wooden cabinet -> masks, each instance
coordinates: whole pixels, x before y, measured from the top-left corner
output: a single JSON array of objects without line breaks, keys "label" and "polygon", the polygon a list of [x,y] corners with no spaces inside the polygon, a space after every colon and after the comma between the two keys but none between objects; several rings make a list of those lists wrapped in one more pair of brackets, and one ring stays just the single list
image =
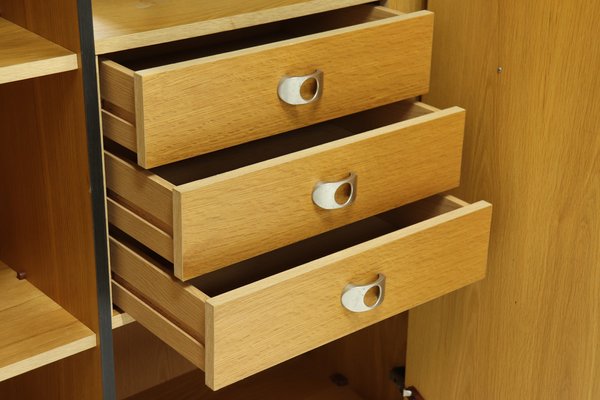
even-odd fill
[{"label": "wooden cabinet", "polygon": [[600,395],[598,309],[600,135],[597,130],[600,54],[596,47],[600,4],[573,1],[526,2],[489,0],[441,1],[290,0],[214,1],[178,0],[0,0],[0,399],[237,399],[490,400],[511,398],[596,400]]},{"label": "wooden cabinet", "polygon": [[[366,346],[352,334],[366,327],[372,332],[389,329],[386,320],[425,302],[484,278],[492,207],[486,201],[469,204],[452,197],[432,196],[459,185],[465,111],[455,106],[440,110],[412,98],[428,91],[434,14],[416,9],[407,14],[382,6],[306,1],[254,4],[256,10],[230,1],[211,6],[180,1],[170,5],[122,2],[111,10],[111,2],[97,0],[95,13],[105,155],[113,303],[204,373],[196,379],[219,392],[246,386],[245,377],[268,386],[268,376],[298,363],[317,366],[324,353],[342,360],[345,351],[332,351],[341,337],[359,347]],[[399,357],[385,371],[405,364]],[[368,356],[367,364],[380,365],[378,360]],[[121,393],[137,392],[126,387]]]}]

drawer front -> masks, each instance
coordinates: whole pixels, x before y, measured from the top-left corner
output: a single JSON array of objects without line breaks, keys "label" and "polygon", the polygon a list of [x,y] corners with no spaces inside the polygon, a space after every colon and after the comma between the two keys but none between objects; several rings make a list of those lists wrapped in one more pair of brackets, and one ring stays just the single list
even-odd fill
[{"label": "drawer front", "polygon": [[[455,187],[459,184],[462,144],[465,113],[461,108],[451,108],[305,150],[200,181],[176,187],[174,193],[175,220],[173,228],[175,275],[186,280],[254,256]],[[351,172],[356,175],[356,181],[353,190],[356,196],[353,203],[338,209],[324,209],[314,203],[313,194],[317,183],[335,181],[348,177]]]},{"label": "drawer front", "polygon": [[[399,15],[350,27],[185,62],[138,71],[133,74],[133,90],[128,86],[126,95],[117,94],[121,108],[131,110],[130,94],[135,92],[135,119],[137,142],[138,163],[146,169],[227,147],[422,94],[428,92],[433,22],[433,14],[424,11],[406,15]],[[288,105],[278,98],[278,85],[283,76],[304,76],[317,70],[323,73],[322,96],[314,103],[303,105]],[[124,76],[118,71],[106,71],[102,75]],[[103,70],[114,67],[110,62],[103,66]],[[121,88],[121,84],[104,86]]]},{"label": "drawer front", "polygon": [[[483,278],[485,273],[491,214],[491,206],[483,201],[433,218],[246,286],[207,300],[206,315],[206,381],[215,390],[331,341]],[[371,281],[378,273],[386,276],[385,296],[383,302],[373,310],[362,313],[349,312],[341,304],[340,295],[348,283],[362,284]]]}]

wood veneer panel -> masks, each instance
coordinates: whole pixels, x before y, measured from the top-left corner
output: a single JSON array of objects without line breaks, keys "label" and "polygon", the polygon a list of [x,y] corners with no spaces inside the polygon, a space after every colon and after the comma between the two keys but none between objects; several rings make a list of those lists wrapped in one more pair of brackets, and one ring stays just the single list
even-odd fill
[{"label": "wood veneer panel", "polygon": [[[2,203],[0,210],[0,258],[16,269],[26,271],[29,281],[93,331],[98,332],[98,306],[93,235],[88,155],[81,70],[0,85],[0,196]],[[23,393],[22,398],[53,398],[102,399],[100,351],[97,347],[81,354],[5,382],[0,389],[1,398],[9,398],[14,393]],[[35,0],[0,0],[3,17],[73,52],[80,52],[80,37],[78,27],[78,2],[74,0],[51,0],[42,2]]]},{"label": "wood veneer panel", "polygon": [[382,2],[384,6],[404,12],[412,12],[424,9],[426,8],[426,0],[386,0]]},{"label": "wood veneer panel", "polygon": [[256,25],[369,2],[365,0],[331,0],[327,1],[315,0],[260,0],[248,1],[228,0],[214,1],[176,0],[167,2],[128,0],[93,0],[96,53],[101,54],[177,40]]},{"label": "wood veneer panel", "polygon": [[35,0],[0,0],[0,8],[2,11],[2,17],[15,23],[71,51],[76,52],[80,52],[80,42],[78,18],[78,6],[76,0],[47,0],[43,1]]},{"label": "wood veneer panel", "polygon": [[600,3],[552,0],[539,2],[472,0],[456,3],[432,0],[428,4],[436,16],[431,94],[425,100],[439,108],[449,103],[467,108],[470,117],[466,126],[462,184],[457,193],[467,200],[484,198],[495,205],[487,280],[410,312],[408,359],[408,383],[416,385],[426,400],[533,399],[573,398],[588,400],[600,398],[600,227],[600,139],[597,118],[600,113],[600,49],[595,45],[600,39],[597,22],[600,17]]},{"label": "wood veneer panel", "polygon": [[77,69],[77,56],[73,53],[7,20],[0,18],[0,84]]},{"label": "wood veneer panel", "polygon": [[31,370],[96,346],[96,335],[88,328],[28,282],[24,280],[18,280],[14,271],[0,261],[0,382]]},{"label": "wood veneer panel", "polygon": [[[115,372],[117,399],[123,399],[141,392],[195,370],[199,372],[192,364],[153,334],[148,331],[138,323],[135,322],[113,330],[114,340]],[[202,376],[198,383],[204,387],[204,380]]]}]

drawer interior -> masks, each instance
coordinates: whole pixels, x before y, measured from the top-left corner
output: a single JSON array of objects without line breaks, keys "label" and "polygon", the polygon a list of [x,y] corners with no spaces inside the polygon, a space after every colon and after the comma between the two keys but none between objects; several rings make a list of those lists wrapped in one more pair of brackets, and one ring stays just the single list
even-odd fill
[{"label": "drawer interior", "polygon": [[389,211],[304,240],[282,248],[207,274],[189,281],[194,286],[209,296],[214,297],[224,293],[298,266],[365,242],[450,211],[460,208],[462,205],[449,198],[436,196]]},{"label": "drawer interior", "polygon": [[271,43],[353,26],[368,22],[383,20],[400,14],[400,12],[383,7],[370,5],[360,5],[251,27],[189,39],[111,54],[109,58],[132,70],[141,70],[239,50]]},{"label": "drawer interior", "polygon": [[[210,298],[253,283],[298,266],[364,242],[460,208],[468,204],[450,196],[434,196],[429,198],[359,221],[287,246],[209,273],[188,281],[182,285],[195,287]],[[111,235],[157,267],[172,275],[173,265],[147,248],[130,238],[126,234],[111,226]]]},{"label": "drawer interior", "polygon": [[[415,118],[436,111],[436,109],[425,104],[408,101],[402,101],[348,116],[273,136],[184,160],[151,169],[153,173],[174,185],[181,185],[208,177],[254,164],[288,154],[349,137],[368,131]],[[107,139],[106,149],[112,153],[135,164],[136,155],[132,152]]]}]

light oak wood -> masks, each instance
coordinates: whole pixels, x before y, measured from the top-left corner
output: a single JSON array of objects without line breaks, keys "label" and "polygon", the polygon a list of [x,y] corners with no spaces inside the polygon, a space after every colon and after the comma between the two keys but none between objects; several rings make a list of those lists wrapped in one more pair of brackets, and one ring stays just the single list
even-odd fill
[{"label": "light oak wood", "polygon": [[[109,60],[103,60],[98,63],[99,73],[98,78],[101,85],[101,89],[100,94],[103,101],[102,106],[109,112],[122,119],[126,122],[131,122],[135,121],[135,111],[134,87],[133,82],[134,76],[134,72],[129,69]],[[103,126],[103,132],[109,131],[104,135],[111,136],[123,136],[119,131],[119,126],[116,126],[116,132],[112,134],[113,126]]]},{"label": "light oak wood", "polygon": [[0,261],[0,382],[64,358],[68,357],[96,346],[96,335],[88,328],[40,291],[26,280],[18,280],[14,271]]},{"label": "light oak wood", "polygon": [[[142,70],[122,72],[124,67],[110,61],[103,62],[101,77],[101,90],[104,101],[122,108],[126,102],[128,114],[133,100],[130,89],[133,84],[135,97],[135,120],[118,115],[136,126],[138,163],[146,169],[305,126],[418,95],[428,91],[433,14],[425,11],[404,15],[378,9],[380,19],[369,21],[375,14],[371,5],[355,10],[341,10],[319,23],[303,22],[302,26],[322,26],[325,31],[291,39]],[[300,107],[285,104],[277,97],[277,85],[283,76],[309,74],[316,69],[324,71],[323,96],[313,104]],[[126,85],[110,82],[110,75],[134,76]],[[344,26],[345,17],[349,26],[328,30],[333,20]]]},{"label": "light oak wood", "polygon": [[600,267],[600,138],[597,118],[600,113],[600,52],[596,44],[600,39],[600,2],[555,1],[535,2],[470,0],[459,3],[430,0],[429,7],[437,13],[431,93],[425,100],[439,107],[458,104],[469,110],[465,139],[462,185],[457,194],[466,199],[483,198],[495,203],[487,280],[410,312],[407,383],[416,385],[426,400],[535,399],[573,399],[590,400],[600,399]]},{"label": "light oak wood", "polygon": [[113,301],[115,305],[127,311],[132,317],[150,330],[158,337],[181,354],[193,364],[200,368],[204,368],[204,364],[205,360],[204,355],[205,351],[204,346],[160,314],[158,313],[129,291],[118,283],[113,280],[112,287]]},{"label": "light oak wood", "polygon": [[[217,389],[299,354],[481,279],[485,276],[491,207],[486,202],[479,202],[369,241],[244,287],[207,300],[206,313],[206,382],[209,387]],[[386,275],[386,299],[379,307],[367,313],[353,314],[343,309],[340,304],[341,290],[349,283],[367,283],[379,273]],[[250,349],[238,344],[249,339],[253,341]]]},{"label": "light oak wood", "polygon": [[170,319],[174,321],[193,337],[197,340],[203,342],[205,334],[204,309],[207,296],[193,286],[179,281],[166,271],[158,266],[151,260],[143,257],[118,240],[110,237],[111,271],[117,275],[115,279],[126,282],[128,286],[143,294],[144,299],[155,308],[159,310]]},{"label": "light oak wood", "polygon": [[[383,108],[392,113],[380,117],[381,110],[373,110],[352,118],[346,118],[339,122],[354,129],[368,129],[362,133],[354,135],[329,125],[273,138],[269,142],[249,144],[247,148],[188,161],[154,171],[168,179],[163,179],[113,154],[106,155],[107,187],[121,198],[141,209],[141,213],[174,234],[174,253],[165,255],[163,241],[148,240],[147,225],[127,223],[111,216],[111,222],[169,260],[174,261],[176,277],[186,280],[300,240],[457,186],[465,112],[457,107],[429,113],[419,105],[401,104]],[[320,181],[334,181],[346,177],[351,171],[358,175],[357,199],[350,207],[333,211],[320,209],[312,203],[311,195],[314,185]],[[229,160],[235,166],[246,159],[250,165],[190,182],[184,183],[210,171],[217,164],[225,163],[224,171]],[[330,137],[337,140],[258,163],[252,164],[252,157],[276,156],[280,151],[299,149]],[[403,121],[404,116],[423,115]],[[167,199],[170,185],[172,202]],[[174,210],[174,220],[167,220]],[[150,232],[161,234],[156,227]]]},{"label": "light oak wood", "polygon": [[0,18],[0,84],[58,73],[78,69],[78,63],[76,54],[33,33],[5,19]]},{"label": "light oak wood", "polygon": [[[463,206],[448,199],[434,197],[340,229],[309,241],[274,252],[274,257],[265,256],[237,265],[233,271],[218,271],[222,278],[208,279],[202,277],[192,281],[202,292],[176,280],[163,269],[160,262],[116,240],[111,240],[112,267],[117,280],[128,286],[129,298],[135,293],[138,300],[133,305],[116,298],[114,303],[163,339],[172,335],[171,341],[180,341],[188,326],[194,326],[198,349],[206,347],[206,384],[215,390],[314,348],[480,279],[484,276],[491,208],[486,202]],[[378,273],[384,273],[387,278],[386,299],[381,306],[368,313],[354,315],[340,306],[341,290],[349,283],[367,283]],[[231,287],[229,283],[235,274],[249,276],[249,280],[235,278],[241,287]],[[135,315],[139,307],[146,309],[151,316]],[[251,268],[255,263],[267,265],[267,271]],[[191,360],[193,351],[178,349],[187,358]],[[430,210],[439,210],[439,215],[431,217]],[[202,337],[197,336],[203,326],[205,333]]]},{"label": "light oak wood", "polygon": [[242,2],[234,0],[224,0],[217,2],[200,2],[193,0],[177,0],[166,3],[162,2],[127,0],[93,0],[94,17],[95,46],[97,54],[102,54],[160,43],[168,42],[282,20],[309,14],[366,3],[366,0],[330,0],[326,1],[316,0],[256,0],[249,2]]},{"label": "light oak wood", "polygon": [[129,233],[136,240],[150,248],[150,247],[159,255],[170,261],[173,259],[173,241],[171,235],[163,231],[151,224],[111,198],[107,198],[107,208],[108,222]]}]

